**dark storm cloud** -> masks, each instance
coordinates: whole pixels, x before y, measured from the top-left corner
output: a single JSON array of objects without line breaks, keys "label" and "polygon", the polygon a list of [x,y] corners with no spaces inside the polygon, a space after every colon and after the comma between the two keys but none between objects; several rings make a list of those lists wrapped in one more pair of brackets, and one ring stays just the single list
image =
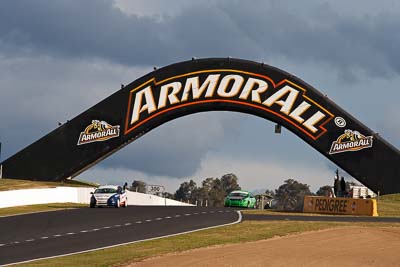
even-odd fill
[{"label": "dark storm cloud", "polygon": [[399,47],[400,43],[399,35],[390,34],[391,30],[400,26],[400,21],[398,16],[388,14],[371,17],[351,17],[341,16],[331,9],[328,4],[310,4],[300,12],[293,9],[288,1],[270,1],[261,5],[250,5],[245,7],[242,3],[238,2],[234,5],[228,5],[224,6],[225,13],[231,18],[237,28],[241,30],[242,34],[253,40],[264,50],[267,56],[281,55],[296,63],[311,62],[327,64],[342,72],[346,72],[353,68],[359,68],[371,73],[383,74],[390,70],[399,72],[400,68],[393,63],[398,62],[399,57],[397,53],[386,48],[390,46]]},{"label": "dark storm cloud", "polygon": [[117,8],[112,7],[112,2],[100,0],[80,1],[73,0],[67,1],[42,0],[37,1],[1,1],[0,16],[0,40],[2,40],[3,50],[7,49],[11,52],[38,52],[46,54],[77,58],[84,57],[100,57],[132,65],[144,63],[151,51],[157,51],[162,40],[156,33],[159,29],[161,32],[163,27],[150,18],[139,18],[122,14]]},{"label": "dark storm cloud", "polygon": [[[286,1],[218,1],[211,5],[187,5],[171,16],[158,16],[128,15],[114,6],[112,1],[93,0],[77,1],[72,0],[64,1],[47,0],[27,1],[12,0],[0,2],[0,138],[3,143],[2,159],[11,155],[55,128],[58,121],[70,119],[118,89],[120,83],[127,83],[150,71],[153,65],[161,66],[193,57],[222,57],[229,56],[264,61],[271,64],[282,59],[286,68],[290,67],[319,81],[321,86],[341,104],[345,104],[359,117],[373,123],[386,115],[380,107],[375,114],[365,113],[365,106],[388,106],[397,107],[398,90],[394,87],[398,77],[387,79],[384,86],[378,78],[379,87],[387,87],[385,93],[391,97],[382,104],[376,101],[375,90],[366,79],[344,88],[328,80],[336,80],[330,71],[338,73],[346,80],[354,79],[353,72],[359,71],[385,77],[391,74],[400,72],[398,49],[400,36],[397,32],[400,25],[400,18],[392,14],[375,13],[369,16],[355,16],[342,14],[327,4],[300,3],[301,9]],[[302,151],[303,143],[298,143],[298,137],[278,143],[272,138],[273,124],[269,124],[267,129],[249,120],[249,124],[243,124],[243,117],[212,113],[204,113],[172,122],[149,133],[101,163],[99,167],[141,170],[147,174],[177,177],[193,175],[209,153],[219,149],[220,157],[244,155],[242,159],[281,160],[286,167],[287,162],[309,162],[319,158],[310,156],[311,148]],[[386,128],[389,136],[398,143],[399,126],[393,124],[397,117],[398,109],[394,108],[381,128]],[[141,66],[138,74],[126,66]],[[353,100],[358,98],[361,91],[363,99],[358,106]],[[328,88],[338,88],[335,93]],[[256,140],[249,145],[249,140]]]},{"label": "dark storm cloud", "polygon": [[113,155],[100,164],[104,167],[123,168],[128,168],[143,171],[152,175],[167,176],[179,178],[192,175],[200,166],[201,160],[208,152],[213,150],[221,144],[227,135],[231,135],[234,130],[239,124],[240,118],[225,112],[206,112],[184,117],[167,123],[143,136],[138,140]]},{"label": "dark storm cloud", "polygon": [[[0,140],[2,147],[0,162],[37,140],[58,127],[58,122],[64,122],[73,118],[85,110],[119,89],[120,82],[129,82],[147,72],[152,68],[133,68],[96,60],[91,62],[38,57],[32,58],[5,58],[0,56]],[[167,175],[173,177],[183,177],[193,174],[198,168],[202,158],[226,136],[235,125],[235,120],[222,113],[202,113],[168,123],[145,135],[106,160],[100,163],[100,167],[111,168],[134,169],[153,175]]]},{"label": "dark storm cloud", "polygon": [[298,13],[288,1],[255,1],[250,4],[243,1],[220,1],[214,5],[201,7],[197,6],[186,8],[175,16],[162,18],[146,16],[127,15],[114,6],[112,1],[54,1],[50,0],[34,1],[11,1],[1,1],[0,16],[0,49],[10,52],[39,53],[70,57],[97,57],[129,65],[163,65],[196,56],[200,57],[223,56],[243,57],[260,61],[279,56],[287,58],[295,62],[311,62],[327,64],[346,77],[351,78],[349,71],[355,68],[381,76],[393,72],[400,73],[400,57],[397,50],[400,45],[400,35],[396,34],[400,24],[400,18],[393,14],[379,14],[371,16],[346,16],[332,10],[329,4],[312,3]]}]

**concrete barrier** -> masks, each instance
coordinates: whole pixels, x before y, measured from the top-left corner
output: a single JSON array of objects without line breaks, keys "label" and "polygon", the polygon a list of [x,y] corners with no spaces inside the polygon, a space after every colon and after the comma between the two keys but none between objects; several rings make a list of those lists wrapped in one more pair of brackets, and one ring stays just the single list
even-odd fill
[{"label": "concrete barrier", "polygon": [[153,195],[140,193],[136,192],[127,191],[128,203],[128,205],[147,205],[162,206],[166,205],[167,206],[193,206],[193,205],[174,200],[170,199],[168,199]]},{"label": "concrete barrier", "polygon": [[27,189],[4,191],[0,191],[0,208],[19,206],[28,205],[38,204],[57,203],[64,203],[68,202],[75,203],[84,203],[88,204],[90,200],[90,192],[94,192],[94,188],[68,187],[56,187],[54,188]]},{"label": "concrete barrier", "polygon": [[377,207],[377,203],[375,199],[364,199],[342,198],[316,197],[314,196],[306,196],[304,199],[303,212],[308,213],[338,214],[357,215],[378,216]]},{"label": "concrete barrier", "polygon": [[[90,200],[90,192],[94,192],[95,188],[79,187],[57,187],[53,188],[27,189],[4,191],[0,191],[0,208],[38,204],[57,203],[74,203],[89,204]],[[190,204],[185,203],[152,195],[145,194],[127,191],[128,201],[128,205],[154,205],[159,206],[163,205],[172,206],[189,206]]]}]

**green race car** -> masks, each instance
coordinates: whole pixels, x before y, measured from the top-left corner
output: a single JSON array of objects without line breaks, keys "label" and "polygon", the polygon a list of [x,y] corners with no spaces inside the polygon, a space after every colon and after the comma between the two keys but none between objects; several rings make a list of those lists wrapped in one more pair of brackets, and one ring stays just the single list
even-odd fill
[{"label": "green race car", "polygon": [[232,192],[228,194],[224,201],[224,206],[227,207],[241,207],[254,208],[255,206],[256,200],[255,198],[250,192],[246,191],[242,191],[236,190],[238,191],[232,191]]}]

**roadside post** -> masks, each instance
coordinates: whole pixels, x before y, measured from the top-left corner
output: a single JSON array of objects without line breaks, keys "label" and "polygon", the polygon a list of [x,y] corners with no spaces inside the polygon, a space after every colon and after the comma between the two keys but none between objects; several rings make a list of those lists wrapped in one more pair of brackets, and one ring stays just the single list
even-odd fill
[{"label": "roadside post", "polygon": [[162,195],[164,198],[164,206],[167,206],[166,193],[167,192],[163,192]]}]

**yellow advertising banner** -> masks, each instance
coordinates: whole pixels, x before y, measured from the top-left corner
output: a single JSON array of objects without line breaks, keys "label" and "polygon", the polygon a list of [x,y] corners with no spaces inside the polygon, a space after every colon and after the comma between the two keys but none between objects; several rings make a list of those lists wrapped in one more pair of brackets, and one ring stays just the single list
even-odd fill
[{"label": "yellow advertising banner", "polygon": [[377,203],[375,199],[364,199],[342,198],[321,197],[317,196],[306,196],[304,199],[303,212],[308,213],[315,213],[336,214],[357,215],[378,216],[377,207]]}]

